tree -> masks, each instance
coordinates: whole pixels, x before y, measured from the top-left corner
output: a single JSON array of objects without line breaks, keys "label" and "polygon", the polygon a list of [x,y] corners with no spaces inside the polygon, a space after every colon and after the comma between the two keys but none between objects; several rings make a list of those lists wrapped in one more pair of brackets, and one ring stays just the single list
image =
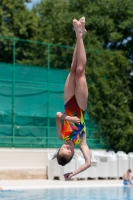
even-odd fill
[{"label": "tree", "polygon": [[129,80],[125,75],[129,69],[128,68],[128,62],[123,53],[119,52],[115,52],[115,54],[110,54],[105,51],[100,54],[100,55],[96,57],[95,61],[90,57],[92,66],[88,68],[87,73],[88,82],[90,95],[89,98],[89,106],[88,110],[93,119],[97,121],[98,127],[98,137],[101,137],[105,139],[104,146],[110,149],[114,149],[115,151],[119,150],[123,150],[127,152],[132,151],[132,145],[127,145],[129,140],[132,138],[133,134],[132,125],[133,127],[133,116],[130,111],[129,104],[132,97],[129,87]]},{"label": "tree", "polygon": [[[37,18],[33,10],[28,10],[25,4],[26,2],[30,2],[30,0],[19,0],[15,1],[11,0],[1,0],[0,5],[0,28],[1,26],[0,32],[0,36],[8,37],[13,38],[32,39],[34,39],[34,37],[37,33],[38,29],[37,24]],[[13,53],[12,55],[13,48],[13,44],[11,40],[9,40],[1,39],[0,46],[0,47],[2,50],[0,56],[0,61],[4,62],[8,62],[12,63],[13,61]],[[27,44],[21,43],[17,43],[17,53],[16,57],[18,60],[23,58],[21,57],[24,56],[24,47],[25,49]]]}]

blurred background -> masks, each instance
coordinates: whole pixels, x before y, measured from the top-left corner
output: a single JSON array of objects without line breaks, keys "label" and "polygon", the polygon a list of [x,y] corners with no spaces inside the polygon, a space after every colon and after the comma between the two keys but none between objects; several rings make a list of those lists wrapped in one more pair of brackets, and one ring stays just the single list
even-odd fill
[{"label": "blurred background", "polygon": [[59,148],[62,142],[58,140],[56,133],[55,120],[55,115],[57,111],[63,111],[63,93],[65,80],[69,71],[75,42],[75,35],[72,23],[73,18],[78,19],[85,15],[87,33],[84,40],[87,56],[87,61],[86,74],[89,91],[89,98],[87,111],[85,117],[87,128],[87,142],[90,149],[113,150],[114,152],[121,151],[128,153],[133,151],[132,139],[133,137],[133,0],[126,1],[120,0],[60,0],[21,0],[17,1],[11,0],[1,0],[0,3],[0,148],[41,148],[45,149],[50,148]]}]

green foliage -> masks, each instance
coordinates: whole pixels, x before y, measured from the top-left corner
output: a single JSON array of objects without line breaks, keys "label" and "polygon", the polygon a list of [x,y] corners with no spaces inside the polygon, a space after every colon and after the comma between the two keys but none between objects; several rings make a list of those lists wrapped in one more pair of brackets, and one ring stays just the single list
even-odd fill
[{"label": "green foliage", "polygon": [[[14,38],[33,39],[34,39],[34,37],[37,33],[38,32],[37,19],[36,15],[34,11],[29,11],[26,6],[25,3],[27,2],[31,2],[28,0],[16,0],[18,1],[10,0],[1,0],[0,3],[0,36],[2,36]],[[12,62],[13,60],[13,46],[12,42],[0,40],[0,45],[3,51],[0,54],[0,61],[5,62]],[[22,46],[19,46],[21,53],[21,55],[16,55],[22,59],[22,57],[25,47],[21,47],[24,45],[20,45]]]},{"label": "green foliage", "polygon": [[25,3],[30,1],[26,0],[16,0],[18,1],[10,0],[1,0],[0,7],[1,14],[0,17],[0,25],[1,23],[0,35],[8,36],[9,37],[15,37],[24,38],[26,39],[33,38],[36,33],[37,28],[36,25],[37,25],[36,20],[36,16],[34,12],[28,10],[25,4]]},{"label": "green foliage", "polygon": [[128,145],[128,141],[133,135],[133,129],[132,131],[133,123],[133,114],[130,112],[129,103],[132,97],[129,87],[129,79],[128,81],[129,73],[128,75],[129,67],[128,62],[125,56],[120,52],[116,52],[112,55],[105,51],[98,55],[94,62],[94,57],[90,56],[90,60],[91,66],[87,68],[87,78],[89,90],[89,105],[88,110],[93,119],[95,119],[98,124],[99,129],[98,130],[98,137],[103,137],[105,140],[105,145],[112,149],[116,150],[132,151],[132,146]]}]

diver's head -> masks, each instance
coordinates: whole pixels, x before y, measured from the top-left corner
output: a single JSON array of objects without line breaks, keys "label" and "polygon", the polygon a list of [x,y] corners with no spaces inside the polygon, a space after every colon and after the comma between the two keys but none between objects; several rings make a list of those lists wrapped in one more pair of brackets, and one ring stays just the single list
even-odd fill
[{"label": "diver's head", "polygon": [[66,141],[65,142],[61,147],[57,153],[54,157],[55,158],[56,156],[58,163],[58,164],[63,166],[70,162],[72,160],[74,153],[74,145],[72,141],[70,140]]}]

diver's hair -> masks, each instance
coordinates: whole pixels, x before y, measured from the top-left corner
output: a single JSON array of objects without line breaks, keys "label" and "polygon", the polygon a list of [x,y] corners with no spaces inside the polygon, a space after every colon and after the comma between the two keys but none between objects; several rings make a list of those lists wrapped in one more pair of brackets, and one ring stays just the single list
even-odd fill
[{"label": "diver's hair", "polygon": [[64,166],[72,160],[73,156],[73,155],[68,157],[62,156],[64,155],[59,154],[60,148],[57,153],[57,155],[56,153],[52,159],[57,158],[57,160],[58,164]]},{"label": "diver's hair", "polygon": [[131,173],[133,171],[130,169],[128,169],[128,172]]}]

